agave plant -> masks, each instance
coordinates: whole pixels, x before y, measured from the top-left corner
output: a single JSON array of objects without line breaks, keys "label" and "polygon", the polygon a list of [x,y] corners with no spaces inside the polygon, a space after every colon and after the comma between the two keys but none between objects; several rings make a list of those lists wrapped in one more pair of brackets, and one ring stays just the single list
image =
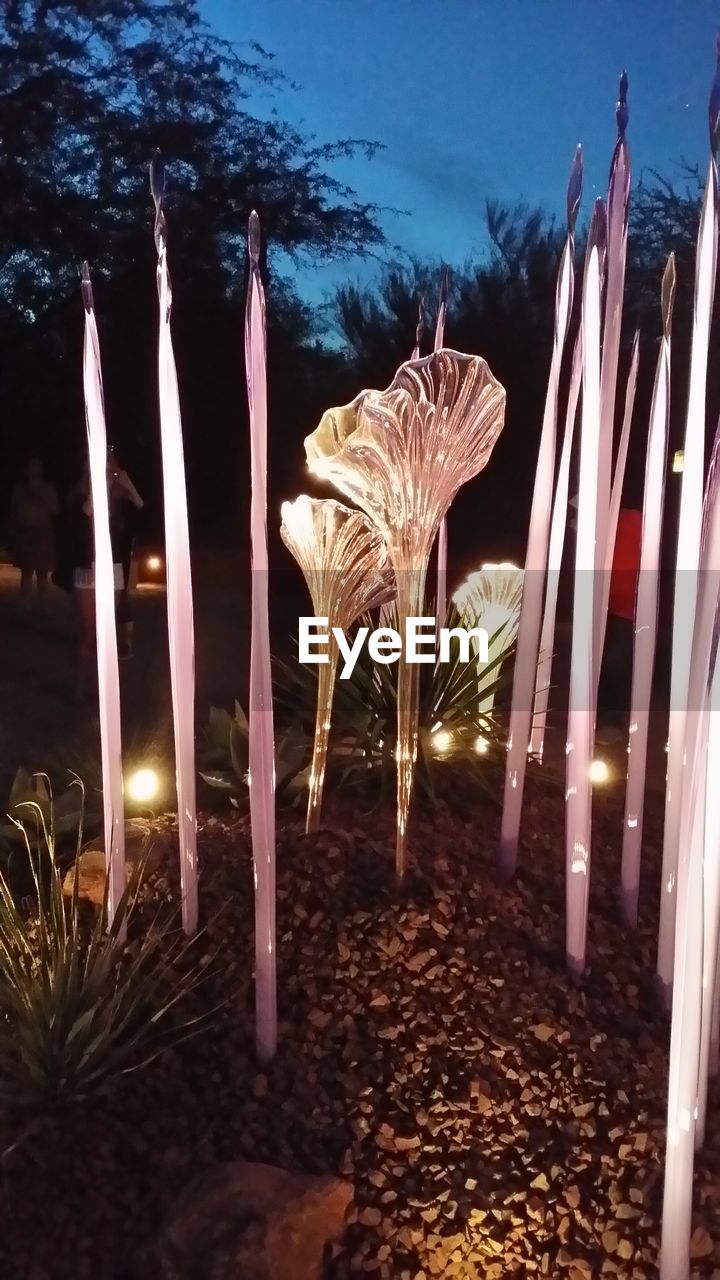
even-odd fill
[{"label": "agave plant", "polygon": [[[133,912],[143,880],[142,860],[135,867],[110,924],[108,917],[107,886],[102,908],[89,922],[78,898],[80,876],[74,876],[72,895],[63,894],[63,874],[58,864],[50,794],[50,823],[34,800],[23,804],[33,825],[18,818],[15,823],[23,837],[34,881],[29,903],[18,904],[6,879],[0,875],[0,1108],[37,1109],[83,1098],[115,1077],[143,1067],[171,1045],[201,1030],[211,1011],[188,1012],[184,1001],[207,975],[207,967],[189,960],[191,946],[172,920],[158,918],[126,947],[118,942]],[[82,809],[77,831],[77,854],[83,842]]]},{"label": "agave plant", "polygon": [[[78,777],[71,773],[71,783],[56,797],[47,775],[43,773],[32,774],[20,766],[16,772],[8,799],[8,822],[0,824],[0,846],[5,845],[11,849],[24,848],[29,828],[36,840],[42,835],[41,818],[48,830],[52,830],[54,845],[68,838],[73,845],[81,823],[83,832],[95,827],[101,812],[93,794],[89,813],[84,789],[78,785]],[[23,822],[19,824],[12,814],[23,813]]]},{"label": "agave plant", "polygon": [[[236,700],[232,716],[225,708],[211,707],[208,722],[197,748],[197,757],[200,777],[212,788],[228,796],[232,805],[237,808],[248,795],[248,742],[249,728],[247,718],[240,704]],[[284,733],[276,734],[275,749],[275,792],[294,802],[305,798],[309,773],[308,754],[313,734],[303,726],[294,726]]]},{"label": "agave plant", "polygon": [[[480,712],[479,703],[484,697],[500,697],[510,678],[501,667],[508,655],[507,650],[479,671],[475,654],[463,662],[458,645],[454,645],[449,662],[419,666],[418,786],[426,795],[435,800],[443,786],[481,785],[496,797],[502,762],[503,735],[498,721]],[[379,781],[382,789],[391,786],[395,775],[398,683],[396,666],[376,665],[363,646],[350,678],[337,683],[327,765],[341,783]],[[277,661],[275,683],[280,715],[292,720],[298,734],[311,741],[317,686],[315,669],[302,664]],[[445,625],[452,628],[463,626],[459,611],[450,605]],[[385,609],[384,624],[395,627],[398,621],[393,605]],[[357,625],[373,627],[372,616],[363,616]]]}]

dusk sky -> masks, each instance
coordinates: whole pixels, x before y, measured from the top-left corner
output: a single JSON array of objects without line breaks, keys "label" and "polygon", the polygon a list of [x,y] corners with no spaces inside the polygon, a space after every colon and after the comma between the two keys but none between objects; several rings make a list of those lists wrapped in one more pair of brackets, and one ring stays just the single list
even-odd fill
[{"label": "dusk sky", "polygon": [[[199,0],[205,17],[219,33],[239,44],[254,39],[275,55],[278,67],[301,86],[298,91],[283,90],[271,101],[262,92],[248,106],[261,116],[274,105],[280,115],[325,142],[350,135],[380,141],[387,148],[374,159],[338,164],[333,172],[353,186],[361,198],[407,210],[407,216],[383,218],[388,239],[414,254],[458,263],[483,249],[483,210],[486,197],[539,204],[562,216],[567,173],[576,142],[584,143],[586,170],[583,214],[588,212],[591,196],[604,193],[615,133],[614,107],[620,70],[628,70],[630,117],[628,133],[636,180],[647,167],[675,179],[682,157],[705,168],[708,154],[707,101],[715,63],[715,40],[720,18],[719,0],[449,0],[264,0],[254,5],[238,0]],[[307,297],[318,297],[338,280],[363,276],[375,269],[337,263],[303,275],[299,283]]]}]

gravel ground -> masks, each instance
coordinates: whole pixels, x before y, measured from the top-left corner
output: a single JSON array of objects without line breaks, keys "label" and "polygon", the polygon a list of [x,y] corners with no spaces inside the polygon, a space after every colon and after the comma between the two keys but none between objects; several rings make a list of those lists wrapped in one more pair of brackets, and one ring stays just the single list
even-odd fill
[{"label": "gravel ground", "polygon": [[[191,1176],[218,1161],[250,1158],[301,1170],[341,1172],[354,1182],[355,1202],[340,1251],[327,1276],[374,1275],[380,1280],[429,1280],[433,1276],[499,1280],[504,1276],[655,1278],[659,1241],[669,1028],[654,999],[653,974],[661,810],[650,805],[642,919],[636,935],[624,932],[617,912],[619,795],[613,788],[597,794],[587,973],[580,985],[569,982],[563,964],[562,796],[529,786],[521,869],[511,885],[500,884],[493,873],[499,813],[481,793],[468,809],[413,813],[413,866],[402,887],[394,881],[392,813],[336,804],[320,834],[307,839],[293,818],[280,825],[278,856],[279,1055],[262,1074],[253,1063],[252,872],[246,819],[206,816],[200,835],[201,905],[206,931],[198,946],[219,958],[202,1000],[225,1002],[210,1030],[115,1086],[111,1093],[48,1120],[12,1151],[18,1128],[5,1122],[2,1135],[4,1186],[0,1212],[0,1264],[6,1280],[155,1280],[153,1249],[164,1216]],[[697,1158],[693,1276],[720,1278],[720,1131],[715,1088],[711,1090],[707,1149]],[[155,897],[178,892],[173,866],[152,881]]]}]

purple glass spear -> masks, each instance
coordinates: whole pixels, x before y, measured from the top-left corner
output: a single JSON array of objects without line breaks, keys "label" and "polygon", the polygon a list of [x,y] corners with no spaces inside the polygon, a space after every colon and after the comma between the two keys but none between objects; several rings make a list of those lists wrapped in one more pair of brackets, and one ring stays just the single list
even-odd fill
[{"label": "purple glass spear", "polygon": [[[444,626],[447,603],[447,516],[441,522],[438,534],[437,551],[437,565],[436,614],[438,626]],[[438,351],[443,348],[445,326],[448,306],[449,288],[449,269],[444,266],[442,277],[434,342],[434,352]]]},{"label": "purple glass spear", "polygon": [[661,299],[663,333],[657,364],[652,398],[646,462],[639,578],[636,604],[627,780],[621,868],[621,908],[626,922],[633,927],[637,924],[650,701],[655,657],[658,613],[660,557],[670,405],[671,328],[675,289],[675,258],[671,253],[663,275]]},{"label": "purple glass spear", "polygon": [[251,479],[251,555],[252,559],[250,679],[249,700],[249,797],[255,878],[256,1024],[256,1044],[259,1061],[266,1063],[273,1058],[277,1045],[277,1020],[275,920],[275,779],[273,714],[269,620],[269,574],[267,528],[267,405],[265,296],[260,271],[261,227],[256,211],[251,212],[248,225],[249,276],[245,322],[245,359],[250,427]]},{"label": "purple glass spear", "polygon": [[[121,732],[121,715],[116,627],[114,571],[110,532],[107,470],[108,456],[99,342],[89,267],[85,262],[82,272],[82,296],[85,314],[83,374],[94,540],[95,610],[103,797],[105,856],[108,885],[108,926],[112,923],[126,885]],[[125,941],[124,921],[118,941]]]},{"label": "purple glass spear", "polygon": [[703,531],[684,726],[683,765],[680,803],[680,825],[668,1096],[668,1109],[660,1272],[661,1280],[687,1280],[689,1273],[689,1245],[691,1232],[694,1152],[702,1063],[702,1018],[712,1023],[711,1009],[703,1007],[703,981],[712,981],[709,961],[718,939],[706,937],[707,924],[720,918],[717,901],[710,901],[710,890],[716,895],[720,884],[716,867],[708,880],[705,861],[711,856],[717,857],[717,849],[710,851],[706,845],[705,807],[707,789],[717,789],[717,778],[707,775],[707,754],[710,708],[709,691],[715,687],[713,667],[717,660],[717,624],[720,593],[720,467],[711,470],[700,515]]},{"label": "purple glass spear", "polygon": [[717,267],[718,216],[718,175],[717,154],[720,123],[720,56],[709,101],[709,116],[711,155],[700,220],[696,257],[694,310],[678,533],[673,615],[669,732],[657,968],[660,989],[669,1005],[672,984],[676,886],[687,693],[690,668],[690,646],[696,605],[705,451],[706,389],[709,341]]},{"label": "purple glass spear", "polygon": [[529,753],[536,761],[542,761],[552,672],[555,637],[555,627],[560,575],[567,524],[570,464],[582,375],[582,346],[579,334],[573,351],[569,393],[564,432],[552,511],[549,541],[547,583],[540,641]]},{"label": "purple glass spear", "polygon": [[595,699],[593,643],[595,634],[594,600],[597,475],[600,429],[600,383],[601,303],[605,248],[605,211],[602,199],[596,200],[588,237],[583,285],[582,310],[583,390],[570,678],[566,755],[566,957],[571,973],[578,974],[584,970],[591,852],[591,767],[594,735]]},{"label": "purple glass spear", "polygon": [[[633,343],[630,368],[626,385],[624,413],[613,478],[607,524],[607,534],[604,567],[602,578],[602,590],[601,611],[603,642],[608,608],[611,575],[622,496],[637,382],[639,358],[639,347],[640,331],[636,330]],[[599,668],[596,672],[596,684],[599,683]]]},{"label": "purple glass spear", "polygon": [[598,680],[605,635],[609,586],[606,576],[606,563],[610,530],[609,520],[617,378],[625,273],[631,168],[630,155],[625,135],[629,117],[627,101],[628,78],[624,71],[620,77],[618,101],[616,105],[617,138],[610,169],[607,202],[607,240],[605,309],[603,333],[600,399],[600,436],[597,483],[596,602],[595,673]]},{"label": "purple glass spear", "polygon": [[172,294],[167,262],[167,227],[163,206],[165,175],[161,157],[158,151],[151,164],[150,183],[155,209],[154,237],[158,255],[157,282],[159,301],[159,332],[158,367],[166,557],[167,603],[169,646],[176,768],[183,928],[190,935],[196,932],[198,920],[196,786],[195,773],[194,718],[195,689],[193,601],[182,425],[171,331]]},{"label": "purple glass spear", "polygon": [[500,847],[500,867],[505,875],[512,874],[516,865],[522,803],[533,703],[546,572],[556,450],[559,383],[563,357],[572,309],[574,286],[574,231],[581,197],[583,169],[582,150],[578,145],[573,159],[567,189],[567,234],[559,268],[556,288],[554,341],[546,396],[528,533],[523,596],[516,650],[505,781]]},{"label": "purple glass spear", "polygon": [[[704,1144],[707,1109],[708,1075],[717,1073],[717,1012],[719,988],[717,979],[720,935],[720,801],[716,782],[720,775],[720,608],[715,617],[713,642],[714,656],[709,686],[705,738],[706,759],[704,812],[698,816],[703,825],[703,942],[700,1053],[695,1146],[698,1150]],[[712,526],[712,494],[720,503],[720,425],[716,432],[706,486],[706,497],[701,538],[701,564],[706,578],[714,578],[715,593],[720,601],[720,554],[713,562],[710,541]]]}]

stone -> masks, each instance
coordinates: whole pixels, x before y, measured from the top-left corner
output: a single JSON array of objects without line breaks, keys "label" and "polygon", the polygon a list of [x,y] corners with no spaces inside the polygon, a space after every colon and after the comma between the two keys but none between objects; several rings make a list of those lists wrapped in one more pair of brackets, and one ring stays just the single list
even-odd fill
[{"label": "stone", "polygon": [[156,1249],[158,1277],[172,1276],[174,1280],[200,1280],[221,1275],[224,1280],[320,1280],[333,1243],[341,1236],[353,1194],[352,1184],[335,1177],[293,1174],[282,1169],[254,1162],[229,1162],[204,1173],[189,1184],[176,1203],[162,1231]]},{"label": "stone", "polygon": [[[79,873],[78,897],[98,906],[103,906],[106,876],[104,841],[102,835],[82,850],[75,862],[66,872],[63,882],[63,893],[67,896],[72,896],[77,868]],[[144,862],[145,872],[157,870],[162,864],[171,842],[169,832],[153,830],[152,824],[145,820],[137,818],[126,820],[125,827],[126,853],[126,866],[129,875],[138,861]]]},{"label": "stone", "polygon": [[713,1251],[714,1245],[712,1239],[704,1228],[698,1227],[693,1232],[690,1243],[690,1257],[694,1260],[709,1256]]}]

